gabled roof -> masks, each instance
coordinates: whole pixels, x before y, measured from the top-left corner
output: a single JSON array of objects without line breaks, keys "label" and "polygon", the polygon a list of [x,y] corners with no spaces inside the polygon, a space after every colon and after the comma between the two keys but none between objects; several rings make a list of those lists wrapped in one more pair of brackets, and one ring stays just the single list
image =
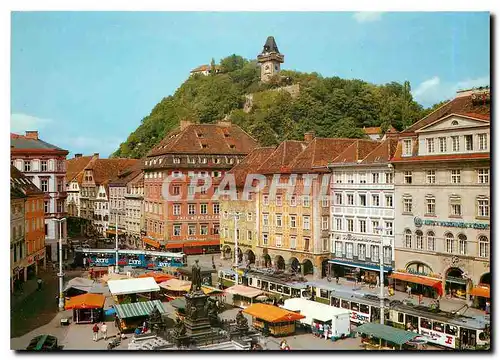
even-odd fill
[{"label": "gabled roof", "polygon": [[228,173],[234,174],[236,185],[240,187],[244,186],[246,179],[247,175],[254,173],[259,173],[258,169],[273,153],[276,147],[263,147],[254,149],[251,153],[244,158],[242,162],[241,162],[231,169]]},{"label": "gabled roof", "polygon": [[144,161],[144,159],[140,159],[133,165],[123,170],[108,183],[111,185],[117,185],[126,186],[127,184],[138,176],[142,174],[142,169]]},{"label": "gabled roof", "polygon": [[11,165],[10,175],[10,179],[11,197],[16,198],[20,198],[25,197],[31,195],[43,195],[44,193],[26,177],[23,173],[18,170],[15,166]]},{"label": "gabled roof", "polygon": [[306,148],[308,143],[303,141],[290,140],[286,140],[281,143],[268,158],[258,169],[259,173],[266,174],[274,173],[289,172],[285,169],[287,169],[292,161]]},{"label": "gabled roof", "polygon": [[336,157],[334,158],[332,162],[351,163],[357,163],[364,159],[368,154],[380,145],[380,143],[376,141],[372,140],[368,140],[360,139],[361,140],[356,140],[343,151]]},{"label": "gabled roof", "polygon": [[11,142],[11,152],[21,151],[25,151],[29,150],[37,152],[43,152],[45,151],[53,153],[54,152],[59,152],[62,154],[68,154],[68,151],[46,142],[40,139],[26,138],[28,137],[18,134],[12,133],[10,134]]},{"label": "gabled roof", "polygon": [[98,158],[94,155],[95,156],[83,156],[66,160],[66,184],[76,179],[79,184],[81,184],[83,177],[83,171],[88,164],[95,158]]},{"label": "gabled roof", "polygon": [[193,124],[186,126],[183,130],[177,129],[171,132],[156,146],[148,153],[148,157],[167,154],[177,154],[181,153],[188,154],[209,154],[232,155],[245,155],[251,152],[258,144],[256,140],[238,126],[230,123],[228,124]]},{"label": "gabled roof", "polygon": [[85,170],[93,170],[94,182],[98,185],[106,185],[121,172],[126,169],[136,165],[139,160],[135,159],[114,158],[110,159],[95,159],[88,164],[85,168]]},{"label": "gabled roof", "polygon": [[[367,135],[382,135],[382,131],[381,127],[365,127],[367,128],[363,128],[364,133]],[[388,133],[395,133],[398,131],[393,127],[392,126],[385,132]]]},{"label": "gabled roof", "polygon": [[395,138],[391,138],[389,137],[381,143],[366,156],[361,163],[364,164],[368,164],[387,163],[391,160],[395,153],[399,141]]}]

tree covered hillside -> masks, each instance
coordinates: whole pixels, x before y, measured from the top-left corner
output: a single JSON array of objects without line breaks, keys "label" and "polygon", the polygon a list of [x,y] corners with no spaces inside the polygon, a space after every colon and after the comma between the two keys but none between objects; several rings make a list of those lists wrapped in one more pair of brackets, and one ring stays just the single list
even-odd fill
[{"label": "tree covered hillside", "polygon": [[[188,119],[201,123],[212,123],[222,119],[227,115],[237,124],[257,139],[262,146],[277,144],[286,139],[302,139],[304,133],[313,129],[318,137],[339,137],[360,138],[364,136],[363,127],[381,126],[386,129],[392,126],[398,130],[403,129],[422,117],[430,111],[413,101],[409,81],[402,84],[394,82],[380,86],[371,84],[360,80],[347,80],[336,77],[323,77],[316,73],[308,74],[284,70],[267,84],[260,83],[260,69],[255,61],[249,61],[237,55],[233,55],[221,60],[221,73],[207,76],[197,75],[189,77],[177,90],[174,94],[163,99],[157,104],[149,115],[142,119],[140,126],[135,130],[113,155],[117,157],[141,158],[170,131],[176,127],[181,119]],[[272,90],[290,84],[300,84],[300,94],[294,98],[287,92]],[[243,111],[246,94],[253,94],[253,106],[249,112]]]}]

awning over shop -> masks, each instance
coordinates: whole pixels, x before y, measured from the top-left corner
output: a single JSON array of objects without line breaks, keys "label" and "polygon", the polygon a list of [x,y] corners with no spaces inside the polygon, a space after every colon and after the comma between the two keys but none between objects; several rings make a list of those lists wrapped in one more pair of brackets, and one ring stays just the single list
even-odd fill
[{"label": "awning over shop", "polygon": [[117,315],[121,319],[133,318],[134,317],[149,316],[155,307],[158,309],[161,314],[165,314],[165,310],[162,303],[158,300],[154,300],[152,301],[140,302],[125,304],[120,304],[114,305]]},{"label": "awning over shop", "polygon": [[433,287],[438,293],[438,295],[442,295],[443,292],[442,287],[442,281],[439,279],[414,275],[410,274],[403,273],[399,273],[395,272],[397,273],[393,273],[388,277],[395,279],[407,282],[415,283],[427,286]]},{"label": "awning over shop", "polygon": [[[106,234],[116,235],[116,231],[113,229],[110,230],[109,228],[106,232],[108,233]],[[123,235],[124,233],[124,231],[122,230],[118,230],[118,235]]]},{"label": "awning over shop", "polygon": [[105,291],[104,287],[100,284],[90,279],[77,277],[68,281],[63,291],[63,292],[67,292],[71,288],[79,290],[85,292],[90,293],[103,294]]},{"label": "awning over shop", "polygon": [[74,309],[90,309],[103,308],[105,301],[105,296],[98,294],[87,294],[89,293],[73,297],[65,303],[65,310]]},{"label": "awning over shop", "polygon": [[263,291],[253,288],[242,285],[235,285],[231,287],[230,287],[225,290],[225,292],[230,294],[243,296],[249,298],[253,298],[263,294]]},{"label": "awning over shop", "polygon": [[293,321],[299,320],[305,318],[305,316],[297,313],[280,308],[276,306],[261,303],[257,303],[251,305],[242,311],[256,318],[261,319],[267,322],[272,323],[284,322]]},{"label": "awning over shop", "polygon": [[169,280],[168,280],[161,283],[159,285],[161,288],[170,291],[182,292],[186,292],[190,291],[191,285],[191,281],[182,280],[174,278]]},{"label": "awning over shop", "polygon": [[160,243],[157,241],[147,237],[143,237],[142,240],[145,244],[147,244],[156,248],[158,248],[160,247]]},{"label": "awning over shop", "polygon": [[106,283],[112,280],[120,280],[129,279],[129,276],[122,274],[111,273],[109,274],[104,274],[100,280],[101,282]]},{"label": "awning over shop", "polygon": [[475,286],[477,287],[473,287],[470,293],[471,296],[475,296],[479,297],[490,298],[490,288],[486,286]]},{"label": "awning over shop", "polygon": [[[364,263],[360,263],[343,260],[334,259],[328,261],[329,263],[339,265],[357,268],[373,271],[379,271],[380,267],[377,265],[368,264]],[[384,272],[388,272],[392,271],[392,267],[384,265]]]},{"label": "awning over shop", "polygon": [[206,241],[195,241],[175,242],[167,243],[166,246],[167,249],[177,248],[192,247],[214,246],[220,246],[220,240],[208,240]]},{"label": "awning over shop", "polygon": [[113,296],[117,295],[134,294],[142,293],[155,292],[160,290],[160,288],[154,279],[150,277],[145,278],[136,278],[121,280],[109,280],[108,282],[109,290]]},{"label": "awning over shop", "polygon": [[421,336],[420,334],[407,331],[396,328],[390,326],[384,325],[377,323],[369,322],[357,327],[355,331],[363,334],[370,335],[377,338],[385,340],[394,344],[401,345],[405,344],[410,341]]}]

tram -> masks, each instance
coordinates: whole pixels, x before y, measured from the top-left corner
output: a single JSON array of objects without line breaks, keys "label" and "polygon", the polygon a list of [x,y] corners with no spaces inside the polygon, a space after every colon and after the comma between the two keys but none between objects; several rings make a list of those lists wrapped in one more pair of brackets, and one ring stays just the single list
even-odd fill
[{"label": "tram", "polygon": [[[118,250],[118,265],[123,266],[128,266],[158,270],[167,267],[181,267],[186,265],[186,255],[183,253],[159,252],[155,251],[139,250]],[[115,265],[116,259],[116,250],[112,249],[76,249],[75,262],[78,266],[83,266],[84,259],[87,259],[87,264],[92,267],[95,266],[110,266]]]}]

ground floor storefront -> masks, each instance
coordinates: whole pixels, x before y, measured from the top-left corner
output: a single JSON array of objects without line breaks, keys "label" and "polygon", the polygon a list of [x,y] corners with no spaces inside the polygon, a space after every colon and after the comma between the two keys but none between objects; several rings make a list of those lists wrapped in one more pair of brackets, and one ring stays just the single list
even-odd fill
[{"label": "ground floor storefront", "polygon": [[142,239],[143,245],[146,250],[160,251],[177,252],[181,252],[188,255],[220,254],[220,240],[204,240],[194,241],[172,242],[156,239],[149,237],[143,236]]},{"label": "ground floor storefront", "polygon": [[15,291],[23,291],[23,284],[29,280],[37,278],[40,269],[46,269],[46,258],[45,247],[35,253],[28,256],[20,261],[17,266],[11,269],[11,294]]},{"label": "ground floor storefront", "polygon": [[[357,261],[350,261],[346,259],[333,259],[328,261],[328,262],[331,267],[330,273],[332,278],[341,277],[356,283],[360,283],[367,284],[371,286],[378,286],[380,279],[380,265],[372,263]],[[393,270],[392,266],[385,265],[383,266],[384,278],[384,284],[388,286],[388,276]]]}]

